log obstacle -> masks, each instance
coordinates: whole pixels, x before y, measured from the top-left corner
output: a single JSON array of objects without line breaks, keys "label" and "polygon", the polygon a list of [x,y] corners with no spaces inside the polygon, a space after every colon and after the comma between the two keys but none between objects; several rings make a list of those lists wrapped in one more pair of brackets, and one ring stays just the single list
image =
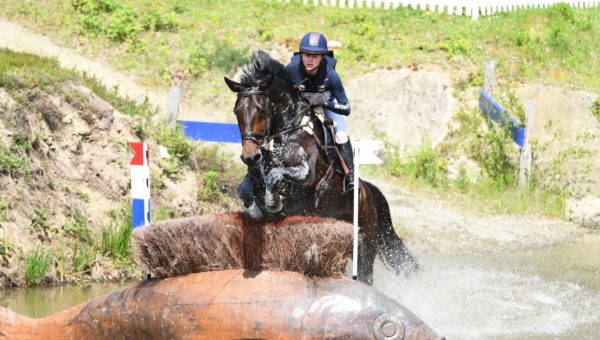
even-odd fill
[{"label": "log obstacle", "polygon": [[154,278],[129,286],[45,318],[30,319],[0,307],[0,338],[15,339],[291,339],[318,339],[329,338],[362,339],[442,339],[411,312],[373,287],[342,276],[352,249],[352,225],[331,219],[302,216],[280,217],[257,221],[242,213],[224,213],[162,222],[135,229],[133,235],[139,257],[153,274]]},{"label": "log obstacle", "polygon": [[346,278],[309,278],[303,274],[292,272],[256,271],[238,269],[198,273],[162,279],[154,279],[132,285],[50,316],[40,319],[32,319],[18,315],[4,308],[0,308],[0,336],[9,339],[203,339],[314,339],[333,338],[356,339],[435,339],[439,338],[430,328],[410,312],[377,290],[365,284]]}]

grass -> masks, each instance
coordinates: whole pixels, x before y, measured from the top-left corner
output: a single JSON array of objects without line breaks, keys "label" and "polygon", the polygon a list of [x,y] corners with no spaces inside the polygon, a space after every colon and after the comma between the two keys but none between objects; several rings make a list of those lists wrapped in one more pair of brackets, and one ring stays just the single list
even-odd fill
[{"label": "grass", "polygon": [[27,286],[38,285],[44,281],[46,274],[46,272],[52,260],[52,254],[50,253],[40,252],[38,248],[27,256],[26,263],[25,280]]},{"label": "grass", "polygon": [[130,206],[126,208],[122,207],[118,208],[111,211],[111,223],[101,232],[101,240],[100,251],[104,254],[114,259],[118,262],[125,263],[129,263],[132,255],[131,246],[132,219],[131,214],[131,208]]},{"label": "grass", "polygon": [[95,260],[97,255],[96,250],[93,245],[90,245],[83,242],[76,242],[76,243],[73,249],[72,266],[72,273],[75,275],[79,275],[91,272],[92,265]]},{"label": "grass", "polygon": [[564,4],[558,4],[548,9],[502,13],[475,21],[468,18],[401,8],[393,10],[367,9],[344,9],[327,6],[305,6],[300,2],[239,0],[234,2],[178,0],[148,1],[77,0],[70,2],[55,0],[36,1],[36,6],[16,0],[0,0],[4,16],[36,30],[47,32],[65,44],[85,49],[89,53],[107,60],[115,67],[139,76],[145,83],[163,86],[169,85],[173,74],[187,74],[193,83],[190,87],[200,93],[204,99],[211,100],[223,90],[222,75],[232,73],[244,62],[249,50],[258,48],[269,49],[281,43],[294,51],[301,36],[309,29],[321,30],[328,38],[343,43],[335,52],[340,61],[338,69],[344,75],[352,76],[368,71],[371,67],[392,68],[415,63],[447,65],[448,70],[471,69],[489,59],[496,59],[508,79],[574,85],[589,91],[600,92],[600,80],[596,76],[600,70],[600,59],[597,47],[600,43],[600,8],[574,9]]},{"label": "grass", "polygon": [[14,177],[29,176],[29,164],[26,156],[26,152],[24,152],[19,148],[17,142],[16,138],[12,145],[10,148],[6,148],[1,140],[0,143],[0,174],[5,175],[9,175]]}]

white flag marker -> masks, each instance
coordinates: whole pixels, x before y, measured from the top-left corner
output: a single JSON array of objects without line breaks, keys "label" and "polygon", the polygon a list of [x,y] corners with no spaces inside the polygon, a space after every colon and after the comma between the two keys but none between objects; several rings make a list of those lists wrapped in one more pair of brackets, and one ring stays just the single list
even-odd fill
[{"label": "white flag marker", "polygon": [[372,140],[358,141],[359,140],[353,142],[354,148],[354,188],[353,192],[354,196],[353,225],[353,253],[352,276],[355,281],[358,277],[358,242],[359,226],[358,222],[359,216],[359,164],[382,164],[383,162],[376,154],[379,149],[383,146],[383,142],[378,140]]}]

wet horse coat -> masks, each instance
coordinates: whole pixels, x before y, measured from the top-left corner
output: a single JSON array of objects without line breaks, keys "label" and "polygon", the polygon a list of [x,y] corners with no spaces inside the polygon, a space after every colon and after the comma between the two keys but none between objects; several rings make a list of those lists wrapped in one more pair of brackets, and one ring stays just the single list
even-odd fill
[{"label": "wet horse coat", "polygon": [[[299,96],[285,67],[260,50],[245,67],[240,83],[224,78],[230,89],[238,95],[234,108],[242,138],[242,159],[248,166],[255,185],[256,197],[252,207],[258,206],[267,214],[311,214],[353,222],[353,197],[351,193],[343,194],[343,177],[331,175],[333,170],[327,155],[323,122],[313,114],[313,110]],[[373,276],[373,264],[378,251],[387,266],[398,272],[411,272],[419,267],[393,228],[388,203],[378,188],[370,183],[360,180],[360,204],[359,219],[360,233],[359,280],[372,284]]]}]

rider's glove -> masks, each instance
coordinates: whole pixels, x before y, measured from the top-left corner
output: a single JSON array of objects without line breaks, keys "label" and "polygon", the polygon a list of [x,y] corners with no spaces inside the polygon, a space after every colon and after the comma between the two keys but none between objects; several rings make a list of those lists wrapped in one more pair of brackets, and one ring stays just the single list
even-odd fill
[{"label": "rider's glove", "polygon": [[324,93],[319,93],[315,95],[311,98],[311,105],[316,106],[326,106],[328,102],[330,99],[330,94],[327,92],[322,92]]}]

